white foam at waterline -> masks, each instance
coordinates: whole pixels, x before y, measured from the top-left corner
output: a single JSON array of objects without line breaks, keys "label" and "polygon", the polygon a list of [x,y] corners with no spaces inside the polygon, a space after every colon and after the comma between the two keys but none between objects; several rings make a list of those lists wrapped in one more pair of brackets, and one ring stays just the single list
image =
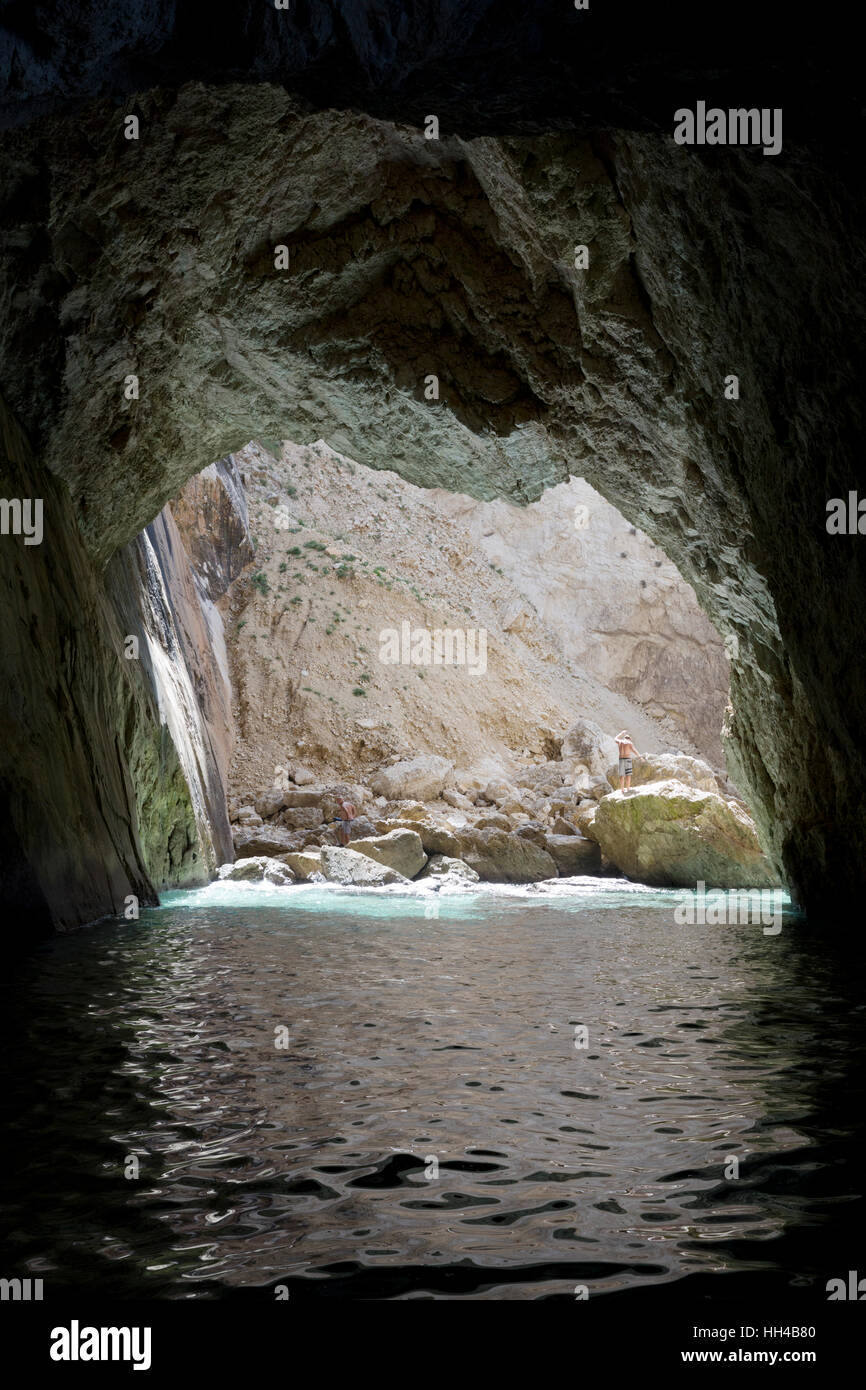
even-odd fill
[{"label": "white foam at waterline", "polygon": [[[462,905],[468,910],[495,899],[531,901],[553,907],[611,908],[628,902],[630,906],[667,906],[682,899],[683,889],[654,888],[622,878],[582,876],[547,880],[525,885],[488,883],[448,884],[438,888],[435,879],[374,887],[323,883],[300,883],[276,885],[265,882],[241,882],[217,879],[205,887],[167,892],[161,897],[161,909],[192,909],[209,907],[244,908],[277,908],[307,912],[351,910],[394,915],[402,902],[410,915],[439,900],[450,916],[460,911]],[[783,907],[791,902],[784,894]]]}]

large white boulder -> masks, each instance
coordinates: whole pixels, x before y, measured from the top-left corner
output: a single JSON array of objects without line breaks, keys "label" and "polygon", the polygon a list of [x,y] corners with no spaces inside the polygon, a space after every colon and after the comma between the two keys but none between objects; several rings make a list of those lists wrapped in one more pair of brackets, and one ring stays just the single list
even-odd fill
[{"label": "large white boulder", "polygon": [[616,791],[601,800],[591,827],[585,827],[597,841],[603,854],[627,876],[651,885],[693,887],[700,882],[719,888],[752,888],[775,887],[781,882],[759,846],[755,825],[740,803],[675,780],[649,783],[629,793]]},{"label": "large white boulder", "polygon": [[419,877],[419,880],[432,879],[442,882],[455,882],[470,883],[479,881],[478,873],[462,860],[443,855],[432,855]]},{"label": "large white boulder", "polygon": [[[700,759],[681,754],[654,754],[645,759],[633,758],[632,787],[673,779],[688,786],[716,793],[722,792],[718,779],[709,764]],[[607,781],[611,787],[619,788],[618,760],[606,768]]]},{"label": "large white boulder", "polygon": [[424,867],[427,862],[421,839],[417,832],[403,828],[397,828],[374,838],[363,838],[352,841],[352,847],[354,851],[367,855],[379,863],[397,871],[401,875],[410,879],[416,876]]},{"label": "large white boulder", "polygon": [[310,881],[317,877],[322,877],[321,851],[314,848],[299,851],[289,852],[281,856],[281,861],[288,865],[299,881]]},{"label": "large white boulder", "polygon": [[372,780],[371,785],[374,794],[384,796],[389,800],[405,800],[431,801],[438,798],[445,786],[450,784],[453,778],[453,763],[448,759],[434,755],[424,754],[400,762],[378,772]]},{"label": "large white boulder", "polygon": [[225,881],[265,881],[278,886],[290,884],[295,881],[295,874],[289,866],[280,860],[264,856],[238,859],[234,864],[224,864],[218,868],[218,879]]},{"label": "large white boulder", "polygon": [[370,887],[409,882],[407,878],[395,870],[379,862],[370,856],[348,848],[333,846],[323,846],[321,850],[322,871],[328,880],[344,885],[354,885]]},{"label": "large white boulder", "polygon": [[584,766],[591,779],[604,777],[610,764],[618,755],[618,748],[615,740],[611,735],[606,733],[594,722],[585,718],[579,718],[571,726],[563,737],[562,744],[562,761]]}]

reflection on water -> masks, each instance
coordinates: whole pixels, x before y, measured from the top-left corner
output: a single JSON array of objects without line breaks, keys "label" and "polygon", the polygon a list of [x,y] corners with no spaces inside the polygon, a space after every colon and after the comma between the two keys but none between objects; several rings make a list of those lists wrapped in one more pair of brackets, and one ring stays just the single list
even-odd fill
[{"label": "reflection on water", "polygon": [[4,1275],[42,1276],[46,1285],[125,1295],[195,1297],[286,1284],[292,1296],[536,1298],[664,1286],[793,1289],[824,1299],[825,1280],[851,1267],[863,1106],[854,1086],[863,1013],[799,919],[787,916],[780,936],[767,937],[758,926],[679,927],[674,920],[675,895],[601,882],[569,896],[487,892],[439,899],[439,918],[424,917],[426,897],[226,886],[174,896],[136,924],[107,924],[46,945],[4,993],[6,1100],[16,1161],[3,1215]]}]

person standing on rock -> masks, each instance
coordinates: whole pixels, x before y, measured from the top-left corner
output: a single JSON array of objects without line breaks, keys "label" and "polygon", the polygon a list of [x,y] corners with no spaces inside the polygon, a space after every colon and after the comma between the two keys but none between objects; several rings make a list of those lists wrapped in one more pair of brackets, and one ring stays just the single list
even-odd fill
[{"label": "person standing on rock", "polygon": [[622,731],[616,738],[619,756],[618,767],[620,782],[620,790],[631,790],[631,779],[633,768],[632,757],[643,758],[633,744],[630,735],[627,731]]},{"label": "person standing on rock", "polygon": [[338,837],[341,845],[346,846],[350,842],[349,829],[351,822],[356,817],[356,809],[353,803],[341,797],[338,803],[339,815]]}]

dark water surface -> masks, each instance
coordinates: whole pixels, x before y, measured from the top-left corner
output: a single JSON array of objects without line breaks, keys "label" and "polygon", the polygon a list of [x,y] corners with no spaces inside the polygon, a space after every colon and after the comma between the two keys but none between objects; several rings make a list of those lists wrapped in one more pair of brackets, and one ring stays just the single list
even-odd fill
[{"label": "dark water surface", "polygon": [[[674,924],[674,895],[613,886],[566,898],[489,894],[441,899],[439,919],[424,917],[424,900],[407,896],[225,887],[174,896],[138,923],[101,925],[44,946],[3,991],[5,1107],[12,1128],[3,1217],[4,1275],[43,1277],[45,1285],[120,1296],[211,1297],[284,1283],[294,1297],[457,1297],[524,1299],[664,1287],[727,1296],[747,1290],[825,1299],[825,1281],[860,1265],[863,1006],[854,1001],[860,982],[834,965],[794,915],[775,938],[754,925],[685,928]],[[575,1026],[589,1029],[589,1047],[575,1048]],[[138,1155],[140,1176],[123,1175],[129,1155]],[[739,1159],[739,1178],[724,1177],[729,1155]],[[289,1028],[288,1048],[274,1047],[279,1026]]]}]

